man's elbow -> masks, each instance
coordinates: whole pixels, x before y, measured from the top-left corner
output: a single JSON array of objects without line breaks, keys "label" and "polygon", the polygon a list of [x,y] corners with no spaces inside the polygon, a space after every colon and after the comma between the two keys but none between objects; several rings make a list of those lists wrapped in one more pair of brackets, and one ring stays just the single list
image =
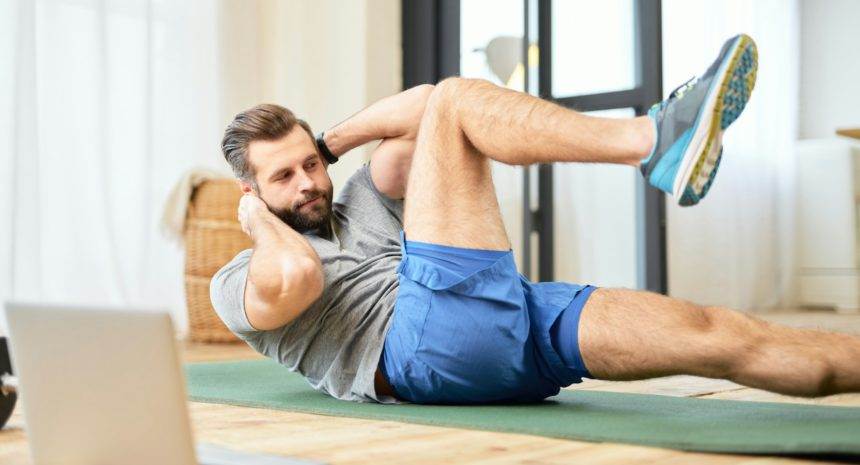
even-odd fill
[{"label": "man's elbow", "polygon": [[294,261],[284,268],[279,282],[270,280],[266,283],[257,281],[254,286],[250,301],[246,295],[246,311],[253,327],[259,330],[269,330],[281,327],[291,322],[297,318],[313,304],[322,294],[324,283],[324,277],[320,263],[311,259]]},{"label": "man's elbow", "polygon": [[297,276],[294,282],[295,290],[295,294],[303,294],[307,304],[306,307],[316,301],[322,294],[324,286],[324,275],[321,264],[317,260],[307,259],[297,265]]},{"label": "man's elbow", "polygon": [[320,263],[310,258],[290,263],[290,269],[284,274],[284,278],[277,300],[283,308],[287,309],[293,319],[303,312],[322,295],[324,284],[324,276]]}]

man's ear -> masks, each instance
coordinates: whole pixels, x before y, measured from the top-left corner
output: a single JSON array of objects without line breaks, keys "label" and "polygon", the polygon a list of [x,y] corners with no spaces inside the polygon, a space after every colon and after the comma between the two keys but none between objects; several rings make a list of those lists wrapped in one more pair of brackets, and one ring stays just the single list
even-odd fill
[{"label": "man's ear", "polygon": [[257,195],[255,190],[251,184],[243,180],[240,179],[236,181],[244,195],[245,194],[253,194]]}]

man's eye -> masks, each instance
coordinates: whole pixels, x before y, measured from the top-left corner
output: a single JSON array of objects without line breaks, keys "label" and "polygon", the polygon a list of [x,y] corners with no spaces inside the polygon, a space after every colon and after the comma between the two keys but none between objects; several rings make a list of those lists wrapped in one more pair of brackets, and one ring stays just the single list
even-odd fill
[{"label": "man's eye", "polygon": [[312,162],[307,165],[307,169],[311,169],[317,166],[317,162]]}]

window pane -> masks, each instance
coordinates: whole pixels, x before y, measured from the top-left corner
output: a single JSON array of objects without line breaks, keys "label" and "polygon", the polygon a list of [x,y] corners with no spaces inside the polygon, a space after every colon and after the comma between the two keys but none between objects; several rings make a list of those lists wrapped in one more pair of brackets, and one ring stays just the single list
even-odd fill
[{"label": "window pane", "polygon": [[[554,165],[555,239],[555,280],[606,286],[637,288],[636,193],[638,171],[628,166],[604,164],[560,163]],[[588,113],[592,115],[607,117],[634,117],[634,111],[628,108]]]},{"label": "window pane", "polygon": [[636,87],[634,44],[634,9],[633,0],[555,0],[552,4],[552,94],[556,97],[563,97],[629,89]]},{"label": "window pane", "polygon": [[[461,0],[460,48],[460,76],[486,79],[497,84],[521,91],[524,84],[524,72],[522,56],[522,40],[524,28],[524,4],[522,0]],[[522,269],[523,181],[523,169],[493,161],[492,170],[499,204],[505,226],[518,264]]]}]

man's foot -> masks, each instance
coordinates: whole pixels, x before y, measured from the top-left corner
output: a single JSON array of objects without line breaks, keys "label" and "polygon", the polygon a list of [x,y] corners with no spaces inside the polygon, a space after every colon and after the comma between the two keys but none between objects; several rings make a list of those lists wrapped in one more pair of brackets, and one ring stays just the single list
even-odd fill
[{"label": "man's foot", "polygon": [[648,113],[655,125],[656,141],[650,155],[641,162],[640,169],[650,184],[670,194],[683,206],[694,205],[706,195],[713,182],[722,154],[722,133],[743,111],[755,84],[757,68],[757,48],[751,37],[742,34],[729,39],[723,46],[717,59],[701,77],[693,79],[673,91],[667,99],[654,105]]}]

